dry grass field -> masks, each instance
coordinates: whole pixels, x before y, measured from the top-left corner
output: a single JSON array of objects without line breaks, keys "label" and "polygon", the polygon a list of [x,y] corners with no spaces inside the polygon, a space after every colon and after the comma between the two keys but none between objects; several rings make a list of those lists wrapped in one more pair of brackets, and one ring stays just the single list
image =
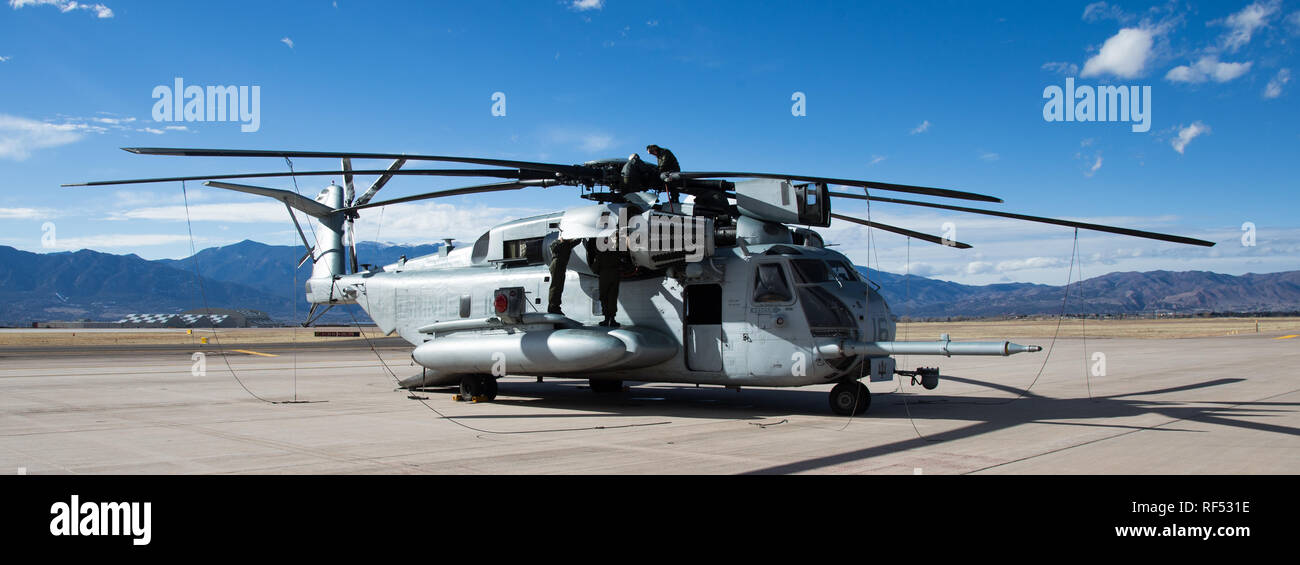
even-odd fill
[{"label": "dry grass field", "polygon": [[[1059,322],[1060,337],[1163,339],[1238,335],[1258,333],[1262,335],[1283,334],[1300,334],[1300,318],[1201,318],[1094,320],[1066,319]],[[947,333],[955,340],[993,339],[1007,337],[1021,338],[1030,337],[1037,338],[1052,337],[1058,329],[1058,319],[1038,319],[943,322],[916,322],[900,324],[898,328],[898,339],[921,340],[936,339],[941,333]]]},{"label": "dry grass field", "polygon": [[[239,329],[198,330],[188,333],[184,329],[150,330],[25,330],[17,329],[0,331],[0,347],[57,347],[131,345],[174,345],[197,344],[205,336],[214,345],[219,338],[221,345],[344,342],[359,339],[344,337],[314,337],[314,328],[243,328]],[[1191,319],[1062,320],[1060,324],[1060,337],[1164,339],[1239,335],[1257,333],[1264,335],[1300,334],[1300,318],[1195,318]],[[923,341],[935,339],[946,332],[955,340],[969,340],[1011,338],[1049,338],[1057,331],[1057,319],[1007,320],[902,323],[898,328],[898,339]],[[364,333],[370,339],[384,337],[376,328],[367,328]],[[347,330],[352,328],[318,328],[326,331]]]},{"label": "dry grass field", "polygon": [[[174,345],[197,344],[204,338],[208,338],[210,345],[219,342],[223,345],[278,343],[316,343],[360,340],[354,337],[314,337],[315,331],[351,331],[355,328],[265,328],[197,329],[190,333],[183,329],[149,330],[112,329],[68,330],[0,330],[0,347],[51,347],[133,345]],[[376,328],[365,328],[364,335],[371,340],[384,336]]]}]

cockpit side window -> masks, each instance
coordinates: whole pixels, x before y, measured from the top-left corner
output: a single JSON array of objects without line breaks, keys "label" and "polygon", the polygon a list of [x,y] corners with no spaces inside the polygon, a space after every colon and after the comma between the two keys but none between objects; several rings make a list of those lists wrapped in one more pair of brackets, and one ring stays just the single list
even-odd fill
[{"label": "cockpit side window", "polygon": [[830,273],[827,268],[826,263],[817,259],[796,259],[791,261],[796,277],[797,284],[806,284],[826,282],[833,280]]},{"label": "cockpit side window", "polygon": [[844,281],[856,281],[860,280],[858,274],[854,268],[843,261],[828,261],[831,272],[837,280]]},{"label": "cockpit side window", "polygon": [[762,263],[757,266],[755,275],[753,301],[757,303],[781,303],[793,301],[793,295],[788,285],[782,265],[778,263]]}]

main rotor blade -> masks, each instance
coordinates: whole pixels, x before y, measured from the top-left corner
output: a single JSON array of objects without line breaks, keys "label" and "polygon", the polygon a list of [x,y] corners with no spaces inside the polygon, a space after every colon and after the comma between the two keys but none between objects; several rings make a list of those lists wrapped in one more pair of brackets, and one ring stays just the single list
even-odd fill
[{"label": "main rotor blade", "polygon": [[359,263],[356,251],[356,246],[354,230],[354,218],[349,215],[346,225],[348,242],[350,254],[350,259],[351,273],[355,273],[359,272]]},{"label": "main rotor blade", "polygon": [[834,213],[830,213],[832,218],[839,219],[883,230],[937,244],[962,249],[967,249],[972,247],[971,245],[953,240],[950,240],[904,228]]},{"label": "main rotor blade", "polygon": [[138,154],[149,155],[184,156],[240,157],[313,158],[341,158],[346,157],[358,159],[399,159],[431,161],[456,162],[546,171],[577,176],[591,176],[594,171],[583,166],[509,160],[468,157],[376,153],[261,150],[200,149],[196,148],[153,148],[129,147],[122,150]]},{"label": "main rotor blade", "polygon": [[[394,175],[429,176],[487,177],[534,180],[543,174],[548,179],[553,175],[539,171],[525,171],[516,169],[428,169],[394,170],[390,169],[354,170],[353,175],[384,175],[390,177]],[[256,178],[268,178],[302,176],[336,176],[340,174],[338,170],[312,171],[231,174],[116,180],[61,184],[62,187],[81,187],[190,181]]]},{"label": "main rotor blade", "polygon": [[1191,245],[1210,247],[1215,246],[1214,242],[1174,235],[1105,225],[997,211],[898,199],[832,192],[830,196],[933,208],[949,210],[1051,224],[1163,241]]},{"label": "main rotor blade", "polygon": [[394,204],[437,198],[469,194],[514,190],[532,186],[546,187],[555,185],[557,181],[549,180],[530,180],[526,181],[517,181],[479,185],[452,189],[448,189],[388,200],[363,204],[341,209],[344,213],[363,209]]},{"label": "main rotor blade", "polygon": [[335,211],[330,207],[291,191],[221,182],[205,182],[204,186],[215,187],[274,198],[313,217],[322,218],[327,217]]},{"label": "main rotor blade", "polygon": [[804,181],[869,188],[959,199],[1000,203],[1001,199],[991,196],[968,192],[937,188],[858,180],[783,174],[740,172],[681,172],[679,173],[667,173],[668,180],[696,179],[701,178],[757,178]]},{"label": "main rotor blade", "polygon": [[404,159],[398,159],[393,162],[385,173],[377,179],[374,182],[369,188],[354,204],[361,205],[368,203],[378,190],[380,190],[407,161]]}]

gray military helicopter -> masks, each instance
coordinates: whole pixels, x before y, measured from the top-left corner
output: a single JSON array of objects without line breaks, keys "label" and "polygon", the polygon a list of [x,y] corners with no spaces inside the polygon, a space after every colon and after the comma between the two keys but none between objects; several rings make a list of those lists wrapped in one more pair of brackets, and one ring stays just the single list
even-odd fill
[{"label": "gray military helicopter", "polygon": [[[342,170],[233,174],[89,182],[63,186],[89,186],[202,180],[208,186],[273,198],[285,204],[307,251],[301,263],[314,262],[304,293],[311,306],[306,326],[334,305],[357,304],[386,334],[396,333],[413,345],[412,359],[424,369],[400,382],[406,388],[459,385],[463,397],[488,400],[497,396],[497,378],[506,374],[589,379],[594,392],[621,392],[624,381],[723,385],[729,387],[792,387],[831,383],[830,408],[839,415],[862,414],[870,407],[871,393],[859,380],[886,381],[900,375],[933,390],[939,379],[938,368],[897,369],[893,355],[1006,355],[1041,351],[1040,346],[997,342],[912,341],[895,341],[896,318],[874,284],[856,271],[848,257],[829,248],[813,227],[827,227],[834,218],[941,245],[969,249],[968,244],[870,220],[832,213],[832,199],[844,198],[982,214],[1192,245],[1213,246],[1212,242],[1154,232],[945,204],[873,196],[872,189],[999,204],[996,197],[947,189],[802,175],[742,172],[665,172],[635,159],[611,159],[572,165],[470,157],[306,151],[124,148],[143,155],[341,159]],[[381,266],[359,264],[351,232],[361,210],[425,199],[553,186],[575,186],[590,204],[492,226],[470,246],[445,245],[437,253]],[[508,180],[372,202],[372,197],[393,178],[399,175],[484,177]],[[597,249],[618,251],[623,259],[615,327],[594,324],[604,316],[591,255]],[[548,313],[543,300],[551,286],[550,246],[558,237],[597,243],[575,247],[562,286],[566,314]],[[312,200],[292,191],[229,183],[231,179],[340,175],[345,185],[329,184]],[[494,167],[474,169],[403,169],[412,161],[461,163]],[[695,197],[687,204],[659,202],[659,193],[669,188]],[[353,170],[353,160],[392,160],[386,169]],[[310,242],[293,209],[311,216],[316,240]],[[353,184],[357,174],[378,177],[358,198]],[[862,189],[862,193],[830,191],[831,185]]]}]

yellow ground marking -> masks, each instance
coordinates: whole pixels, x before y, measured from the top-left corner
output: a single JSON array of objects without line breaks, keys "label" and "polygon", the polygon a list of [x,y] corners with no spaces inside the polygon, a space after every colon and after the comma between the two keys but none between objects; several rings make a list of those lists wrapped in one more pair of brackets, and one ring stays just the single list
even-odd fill
[{"label": "yellow ground marking", "polygon": [[1273,339],[1281,340],[1282,339],[1288,339],[1300,337],[1300,334],[1295,334],[1291,335],[1289,335],[1281,336]]},{"label": "yellow ground marking", "polygon": [[258,352],[247,350],[237,349],[233,349],[229,351],[258,356],[269,357],[278,357],[278,355]]}]

